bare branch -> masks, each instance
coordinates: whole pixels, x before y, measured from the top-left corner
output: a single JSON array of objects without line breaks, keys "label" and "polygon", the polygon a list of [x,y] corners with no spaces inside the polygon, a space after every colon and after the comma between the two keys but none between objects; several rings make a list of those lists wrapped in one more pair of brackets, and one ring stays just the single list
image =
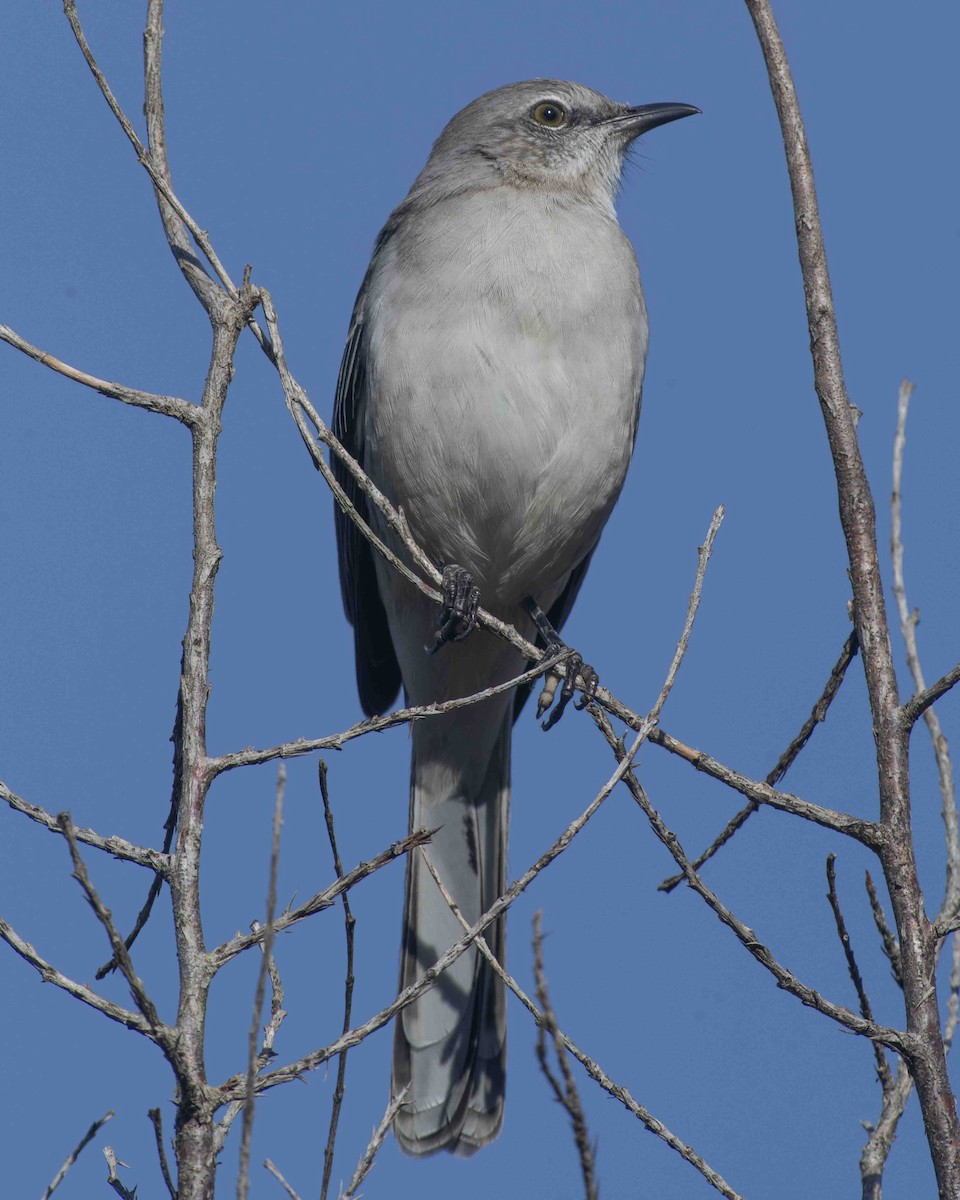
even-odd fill
[{"label": "bare branch", "polygon": [[[433,831],[419,830],[396,842],[369,861],[362,862],[345,875],[301,905],[280,915],[273,923],[274,933],[281,933],[303,920],[331,906],[337,898],[356,884],[382,867],[430,840]],[[261,927],[248,934],[237,934],[229,941],[209,952],[208,958],[211,974],[216,973],[232,958],[253,946],[262,944],[266,933]]]},{"label": "bare branch", "polygon": [[[148,848],[139,847],[117,836],[104,837],[93,830],[82,828],[73,830],[76,840],[107,853],[120,860],[130,862],[153,871],[162,876],[167,872],[169,865],[168,855]],[[58,818],[41,807],[32,804],[10,790],[4,783],[0,782],[0,800],[4,800],[10,807],[51,832],[61,834]]]},{"label": "bare branch", "polygon": [[[281,1024],[287,1014],[283,1007],[284,997],[284,990],[275,958],[271,954],[267,961],[268,972],[271,984],[271,1015],[256,1057],[256,1072],[262,1071],[274,1055],[273,1046]],[[241,1111],[245,1111],[248,1093],[246,1091],[243,1098],[234,1100],[223,1117],[214,1128],[214,1153],[219,1155],[234,1120]],[[263,928],[256,921],[251,924],[254,931],[258,932]],[[261,945],[261,953],[265,948]]]},{"label": "bare branch", "polygon": [[[160,123],[161,135],[152,155],[145,147],[117,101],[89,46],[77,14],[75,0],[64,0],[64,10],[79,47],[104,98],[134,149],[138,160],[149,175],[159,195],[187,228],[231,296],[236,299],[240,292],[218,259],[207,236],[193,220],[172,191],[162,135],[162,97],[160,93],[160,42],[162,38],[162,4],[151,1],[144,39],[147,88],[148,127]],[[171,241],[171,247],[177,255],[176,241]],[[154,127],[150,132],[155,138],[158,132]],[[169,235],[168,222],[165,216],[164,223]]]},{"label": "bare branch", "polygon": [[[145,902],[138,914],[131,931],[124,940],[125,947],[130,950],[148,921],[155,903],[161,892],[163,883],[169,872],[163,876],[159,875],[153,880]],[[164,826],[163,856],[165,862],[169,865],[169,857],[176,829],[177,806],[175,794],[171,799],[169,810]],[[95,975],[96,980],[101,980],[118,966],[116,959],[112,958],[99,967]]]},{"label": "bare branch", "polygon": [[[175,205],[170,167],[167,154],[162,89],[163,0],[149,0],[147,18],[143,41],[145,94],[144,105],[150,153],[149,160],[141,158],[155,184],[155,192],[161,219],[169,246],[185,279],[208,314],[215,320],[225,313],[224,300],[238,301],[239,294],[216,257],[209,241],[198,229],[194,239],[226,287],[226,293],[213,282],[193,251],[184,218],[187,214],[182,207]],[[116,115],[121,119],[118,109],[114,109]]]},{"label": "bare branch", "polygon": [[104,904],[90,879],[77,845],[77,840],[69,813],[64,812],[58,815],[58,823],[69,848],[73,869],[73,877],[80,885],[91,908],[107,934],[112,950],[139,1010],[154,1032],[154,1040],[165,1046],[169,1044],[169,1031],[160,1018],[155,1007],[134,967],[128,951],[113,922],[111,912]]},{"label": "bare branch", "polygon": [[[344,1096],[347,1055],[345,1050],[339,1057],[336,1085],[334,1091],[327,1141],[324,1153],[324,1165],[321,1189],[321,1200],[326,1200],[332,1171],[339,1119]],[[347,891],[341,894],[344,915],[346,958],[344,988],[344,1015],[341,1033],[349,1032],[352,1013],[352,1001],[354,986],[354,932],[356,922],[351,910]],[[330,802],[327,781],[327,770],[325,762],[321,759],[318,763],[318,775],[327,831],[335,868],[338,878],[343,876],[343,866],[336,840],[333,812]]]},{"label": "bare branch", "polygon": [[0,339],[57,373],[96,391],[105,396],[119,400],[126,404],[171,417],[188,426],[192,424],[196,414],[195,406],[180,398],[146,392],[99,378],[69,365],[50,354],[32,345],[7,326],[0,323]]},{"label": "bare branch", "polygon": [[235,768],[256,765],[275,760],[297,757],[322,750],[339,749],[350,741],[368,734],[465,708],[535,680],[562,660],[563,656],[558,654],[537,663],[535,667],[512,679],[468,696],[435,703],[396,710],[388,714],[363,720],[338,733],[317,739],[300,739],[262,750],[249,749],[207,760],[206,768],[211,778]]},{"label": "bare branch", "polygon": [[280,1171],[270,1159],[265,1159],[264,1164],[265,1168],[278,1180],[286,1192],[290,1200],[300,1200],[298,1194],[286,1180]]},{"label": "bare branch", "polygon": [[170,1172],[163,1140],[162,1119],[160,1108],[148,1109],[148,1116],[154,1130],[159,1162],[164,1182],[171,1200],[177,1200],[177,1192],[174,1186]]},{"label": "bare branch", "polygon": [[[691,1165],[717,1190],[728,1200],[742,1200],[738,1193],[691,1148],[670,1131],[643,1106],[636,1101],[626,1088],[617,1084],[562,1031],[556,1027],[554,1035],[564,1048],[583,1065],[591,1079],[635,1116],[647,1130],[659,1138]],[[544,1014],[493,954],[484,937],[477,936],[474,943],[498,976],[531,1014],[539,1026],[545,1021]],[[421,851],[422,857],[441,893],[457,920],[466,930],[467,922],[452,896],[433,866],[428,854]]]},{"label": "bare branch", "polygon": [[345,1192],[341,1193],[340,1200],[353,1200],[360,1185],[373,1166],[375,1158],[383,1143],[397,1113],[404,1103],[409,1086],[408,1084],[395,1096],[391,1097],[380,1123],[374,1132],[361,1158]]},{"label": "bare branch", "polygon": [[[861,1015],[871,1023],[875,1020],[871,1005],[863,983],[842,912],[836,890],[835,854],[831,853],[826,859],[826,868],[828,884],[828,898],[834,917],[838,935],[845,957],[849,974],[858,997]],[[878,1077],[884,1090],[888,1089],[892,1083],[889,1066],[886,1059],[883,1048],[879,1043],[874,1042],[873,1046]]]},{"label": "bare branch", "polygon": [[[637,803],[647,817],[656,835],[668,850],[683,872],[688,883],[732,932],[756,960],[775,977],[778,986],[796,996],[805,1005],[816,1009],[853,1032],[879,1041],[897,1051],[903,1050],[903,1038],[900,1032],[863,1019],[844,1007],[835,1004],[807,986],[775,959],[770,950],[758,940],[756,933],[736,917],[719,899],[694,869],[675,834],[667,827],[631,769],[625,773],[624,780]],[[592,715],[616,755],[622,762],[623,748],[604,714],[594,709]]]},{"label": "bare branch", "polygon": [[141,1015],[126,1009],[101,996],[86,985],[77,982],[64,975],[39,955],[32,945],[20,937],[9,923],[0,916],[0,937],[22,958],[37,970],[44,982],[49,982],[113,1020],[154,1040],[156,1032]]},{"label": "bare branch", "polygon": [[872,849],[878,849],[881,843],[880,827],[873,822],[824,807],[786,792],[779,791],[764,783],[752,780],[703,753],[684,744],[661,729],[656,729],[648,736],[651,742],[682,758],[699,770],[753,800],[792,814],[851,837]]},{"label": "bare branch", "polygon": [[[295,1079],[362,1041],[433,985],[438,977],[495,921],[499,918],[540,873],[564,851],[597,811],[623,776],[649,732],[647,725],[637,735],[629,751],[625,751],[623,760],[585,810],[569,825],[555,842],[499,897],[462,938],[449,947],[422,976],[407,987],[388,1005],[362,1025],[351,1030],[329,1045],[304,1056],[295,1062],[279,1068],[257,1079],[257,1090],[262,1091]],[[241,1093],[243,1081],[236,1076],[225,1082],[219,1090],[221,1102],[227,1103]]]},{"label": "bare branch", "polygon": [[949,1053],[952,1047],[960,1014],[960,939],[954,934],[952,941],[951,967],[947,1008],[947,1018],[944,1031],[944,1042],[945,1050]]},{"label": "bare branch", "polygon": [[[800,730],[765,779],[767,785],[775,787],[785,775],[809,740],[818,724],[824,721],[830,705],[839,690],[847,669],[857,652],[858,644],[855,629],[848,636],[839,658],[832,669],[825,688]],[[760,806],[759,801],[751,800],[727,824],[711,845],[694,860],[692,864],[695,870],[699,870],[739,829]],[[665,878],[657,889],[668,893],[684,880],[682,873]]]},{"label": "bare branch", "polygon": [[[208,1194],[213,1163],[213,1099],[205,1083],[203,1019],[211,974],[205,950],[198,887],[204,804],[209,783],[203,769],[206,757],[206,711],[209,692],[208,671],[215,581],[221,556],[215,529],[216,453],[224,406],[233,373],[233,358],[238,338],[252,314],[257,297],[246,271],[240,290],[233,286],[205,238],[173,195],[165,149],[161,85],[162,0],[149,0],[144,46],[145,108],[151,153],[147,153],[112,94],[81,29],[74,0],[65,0],[64,9],[79,46],[104,96],[154,183],[165,233],[179,267],[210,317],[213,333],[209,367],[200,404],[190,426],[193,442],[193,570],[187,626],[184,640],[174,744],[173,810],[170,828],[176,823],[176,852],[171,858],[169,875],[179,971],[179,1001],[175,1040],[167,1047],[181,1096],[175,1138],[181,1195]],[[189,227],[225,285],[225,292],[208,276],[192,250],[183,225]],[[123,968],[126,946],[114,937],[114,956]]]},{"label": "bare branch", "polygon": [[875,885],[869,871],[865,872],[865,882],[874,922],[880,936],[884,952],[889,961],[894,980],[902,989],[902,969],[899,943],[890,929],[878,897]]},{"label": "bare branch", "polygon": [[[294,378],[287,365],[276,312],[269,291],[260,289],[260,299],[271,340],[272,356],[279,375],[287,407],[296,424],[311,458],[343,510],[357,526],[367,541],[405,578],[429,598],[439,602],[441,598],[438,589],[442,581],[441,573],[425,553],[413,542],[403,517],[376,486],[328,428],[314,408],[306,392]],[[433,588],[423,581],[392,551],[363,519],[337,481],[307,424],[308,419],[322,442],[332,449],[352,473],[375,506],[384,516],[392,531],[408,551],[416,564],[434,584]],[[531,660],[537,657],[536,652],[527,655]]]},{"label": "bare branch", "polygon": [[793,80],[770,0],[745,0],[763,53],[782,132],[790,181],[815,383],[831,452],[853,596],[853,617],[860,644],[875,743],[882,838],[878,848],[898,929],[903,963],[905,1026],[903,1044],[916,1089],[941,1197],[960,1195],[960,1122],[945,1059],[936,984],[937,943],[927,917],[916,864],[910,808],[909,725],[900,704],[878,554],[875,511],[844,380],[835,312],[811,161]]},{"label": "bare branch", "polygon": [[715,511],[702,546],[698,548],[698,565],[693,589],[690,595],[682,632],[660,693],[649,715],[649,720],[657,720],[671,690],[677,674],[688,647],[690,637],[700,602],[707,566],[712,553],[713,544],[724,516],[724,508],[721,504]]},{"label": "bare branch", "polygon": [[272,953],[276,930],[274,924],[277,901],[277,883],[286,778],[285,764],[281,763],[278,770],[272,831],[272,839],[265,927],[261,946],[262,956],[256,985],[252,1019],[248,1040],[248,1060],[242,1126],[237,1192],[238,1200],[246,1200],[249,1190],[249,1166],[255,1104],[255,1079],[259,1069],[258,1034],[268,973],[273,962]]},{"label": "bare branch", "polygon": [[902,709],[902,718],[904,723],[908,728],[912,726],[920,716],[925,714],[933,704],[954,687],[960,680],[960,663],[958,663],[927,689],[913,697]]},{"label": "bare branch", "polygon": [[831,671],[824,689],[797,735],[784,752],[765,780],[773,787],[783,778],[811,737],[817,725],[824,722],[829,708],[838,692],[846,674],[847,669],[857,654],[859,646],[856,630],[852,630],[846,640],[839,656]]},{"label": "bare branch", "polygon": [[898,1125],[912,1090],[913,1084],[907,1065],[901,1057],[898,1063],[896,1075],[892,1083],[884,1086],[880,1118],[875,1127],[868,1127],[869,1137],[861,1154],[860,1167],[862,1186],[862,1200],[881,1200],[883,1170],[895,1137]]},{"label": "bare branch", "polygon": [[956,914],[951,919],[937,921],[932,927],[934,935],[937,939],[942,939],[960,929],[960,914]]},{"label": "bare branch", "polygon": [[122,1200],[136,1200],[136,1187],[130,1189],[125,1186],[116,1174],[116,1170],[119,1165],[127,1169],[129,1165],[118,1159],[112,1147],[106,1146],[102,1150],[108,1166],[108,1177],[107,1182]]},{"label": "bare branch", "polygon": [[[545,974],[543,956],[542,911],[538,910],[533,917],[533,941],[535,988],[542,1014],[542,1021],[538,1028],[536,1050],[541,1069],[552,1089],[557,1100],[566,1111],[570,1119],[583,1177],[585,1200],[598,1200],[599,1194],[595,1172],[596,1148],[591,1144],[585,1116],[577,1087],[567,1059],[567,1051],[559,1035],[559,1026],[551,1003]],[[546,1038],[549,1033],[563,1078],[562,1084],[554,1075],[549,1064]]]},{"label": "bare branch", "polygon": [[[152,911],[154,904],[162,889],[163,879],[158,875],[151,885],[145,902],[137,916],[131,931],[124,939],[124,946],[129,951],[147,922]],[[100,966],[95,973],[95,978],[100,981],[117,968],[118,964],[116,957],[111,957],[108,961]]]},{"label": "bare branch", "polygon": [[114,1110],[106,1113],[99,1119],[93,1122],[75,1147],[67,1157],[55,1176],[42,1195],[41,1200],[47,1200],[63,1180],[67,1173],[88,1143],[92,1140],[102,1126],[115,1116]]},{"label": "bare branch", "polygon": [[915,696],[904,708],[903,717],[911,726],[922,713],[928,728],[938,772],[947,855],[945,891],[937,921],[950,917],[960,909],[960,833],[952,766],[948,744],[936,715],[931,706],[960,676],[960,668],[944,677],[930,689],[926,688],[916,637],[916,628],[919,618],[917,611],[909,608],[903,564],[904,552],[902,525],[902,484],[907,418],[914,385],[904,379],[899,388],[897,421],[893,455],[891,501],[891,554],[893,569],[893,587],[908,666],[913,681]]}]

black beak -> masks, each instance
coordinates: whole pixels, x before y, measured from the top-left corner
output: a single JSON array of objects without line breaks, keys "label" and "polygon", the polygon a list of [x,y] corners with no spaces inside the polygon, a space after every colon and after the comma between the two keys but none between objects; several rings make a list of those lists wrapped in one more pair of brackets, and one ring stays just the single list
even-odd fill
[{"label": "black beak", "polygon": [[624,114],[612,119],[610,124],[632,138],[639,136],[657,127],[679,119],[701,113],[700,109],[694,106],[678,103],[656,103],[629,108]]}]

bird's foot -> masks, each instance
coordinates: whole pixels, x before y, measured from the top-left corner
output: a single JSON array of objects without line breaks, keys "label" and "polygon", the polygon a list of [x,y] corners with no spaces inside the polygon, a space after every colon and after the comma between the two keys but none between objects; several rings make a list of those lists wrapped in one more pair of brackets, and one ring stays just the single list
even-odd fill
[{"label": "bird's foot", "polygon": [[559,685],[560,697],[546,721],[542,722],[542,729],[547,732],[558,723],[575,692],[578,675],[583,682],[582,697],[573,703],[576,710],[582,710],[595,698],[599,682],[598,674],[592,666],[585,664],[579,653],[566,647],[561,641],[547,645],[546,653],[549,657],[567,650],[567,657],[545,676],[544,685],[538,700],[537,718],[542,717],[553,703]]},{"label": "bird's foot", "polygon": [[537,719],[541,718],[553,704],[559,686],[560,696],[548,719],[541,724],[546,732],[557,724],[575,693],[578,676],[583,683],[581,699],[574,702],[574,707],[580,711],[595,698],[600,679],[595,669],[584,662],[580,654],[565,645],[546,615],[533,598],[528,598],[525,605],[546,645],[545,657],[554,657],[563,653],[566,657],[545,675],[543,688],[538,699]]},{"label": "bird's foot", "polygon": [[471,573],[455,564],[444,566],[442,578],[442,604],[434,644],[425,648],[428,654],[435,654],[444,644],[461,640],[468,636],[476,626],[479,603],[479,590]]}]

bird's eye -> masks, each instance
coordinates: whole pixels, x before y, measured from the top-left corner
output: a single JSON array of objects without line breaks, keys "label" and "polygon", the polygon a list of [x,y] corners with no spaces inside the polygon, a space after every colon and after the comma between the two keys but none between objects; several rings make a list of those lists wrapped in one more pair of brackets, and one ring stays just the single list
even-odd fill
[{"label": "bird's eye", "polygon": [[536,105],[532,111],[532,117],[538,123],[549,128],[555,129],[563,127],[567,123],[568,117],[567,110],[557,102],[545,101]]}]

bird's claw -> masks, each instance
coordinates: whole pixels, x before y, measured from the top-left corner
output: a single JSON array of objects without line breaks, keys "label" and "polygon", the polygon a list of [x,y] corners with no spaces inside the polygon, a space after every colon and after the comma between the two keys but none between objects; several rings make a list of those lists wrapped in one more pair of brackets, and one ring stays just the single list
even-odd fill
[{"label": "bird's claw", "polygon": [[476,626],[479,603],[479,590],[470,572],[453,563],[444,567],[442,577],[442,604],[433,645],[425,648],[429,654],[434,654],[445,644],[462,640],[469,635]]},{"label": "bird's claw", "polygon": [[[584,663],[581,655],[575,651],[570,651],[565,659],[547,674],[538,702],[537,716],[539,720],[553,703],[557,689],[560,684],[560,697],[547,720],[542,723],[542,729],[547,732],[558,723],[575,692],[577,678],[580,677],[584,685],[580,699],[573,702],[576,710],[582,710],[595,698],[599,682],[598,674],[592,666]],[[566,649],[561,643],[555,643],[547,647],[547,655],[551,656]]]}]

